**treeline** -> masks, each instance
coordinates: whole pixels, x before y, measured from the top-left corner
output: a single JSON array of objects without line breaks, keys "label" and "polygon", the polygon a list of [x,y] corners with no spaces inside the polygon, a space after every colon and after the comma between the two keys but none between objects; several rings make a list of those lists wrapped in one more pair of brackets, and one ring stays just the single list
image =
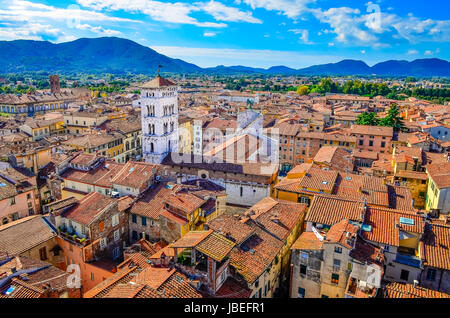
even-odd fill
[{"label": "treeline", "polygon": [[225,89],[232,90],[242,91],[246,90],[257,91],[269,91],[275,93],[284,93],[292,91],[296,91],[297,87],[291,85],[279,84],[275,84],[270,81],[262,79],[263,80],[250,80],[243,78],[237,80],[230,78],[231,79],[222,80],[221,83],[225,84]]},{"label": "treeline", "polygon": [[107,84],[97,84],[89,85],[87,88],[92,91],[104,92],[105,93],[121,92],[125,91],[126,88],[130,86],[130,83],[126,81],[112,81]]},{"label": "treeline", "polygon": [[407,88],[398,88],[394,87],[390,88],[387,84],[381,83],[363,82],[359,80],[350,80],[342,84],[334,82],[330,79],[322,79],[319,84],[308,86],[302,86],[296,89],[300,95],[311,93],[318,93],[322,94],[329,93],[335,93],[352,94],[369,97],[382,96],[390,99],[399,100],[403,100],[409,97],[414,97],[420,99],[427,100],[442,104],[447,101],[450,101],[450,89],[446,88],[440,89],[431,89],[415,88],[411,89]]}]

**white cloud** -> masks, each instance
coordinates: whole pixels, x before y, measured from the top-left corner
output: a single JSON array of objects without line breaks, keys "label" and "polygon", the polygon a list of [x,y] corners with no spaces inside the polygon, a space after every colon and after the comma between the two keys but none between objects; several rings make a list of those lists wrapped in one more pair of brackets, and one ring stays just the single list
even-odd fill
[{"label": "white cloud", "polygon": [[426,50],[424,53],[424,55],[429,56],[434,54],[435,53],[430,50]]},{"label": "white cloud", "polygon": [[183,24],[189,24],[201,27],[220,28],[226,27],[227,25],[223,23],[207,22],[201,22],[190,16],[190,14],[201,10],[197,7],[187,3],[178,2],[174,3],[167,3],[158,1],[146,0],[77,0],[78,3],[85,7],[91,8],[95,10],[110,10],[114,11],[123,10],[129,12],[140,12],[149,16],[156,21]]},{"label": "white cloud", "polygon": [[315,16],[320,22],[329,24],[332,30],[330,31],[337,35],[336,40],[339,42],[348,43],[355,40],[360,44],[362,43],[366,45],[369,44],[371,45],[377,41],[377,37],[368,31],[363,29],[362,25],[366,18],[360,16],[361,12],[357,9],[353,9],[348,7],[342,7],[340,8],[331,8],[325,11],[318,9],[313,9],[312,11]]},{"label": "white cloud", "polygon": [[419,52],[418,51],[414,49],[409,49],[411,50],[408,50],[407,54],[410,55],[417,55]]},{"label": "white cloud", "polygon": [[133,20],[108,16],[102,13],[96,12],[89,10],[84,10],[76,6],[74,6],[67,8],[58,8],[51,6],[28,1],[12,0],[5,3],[4,7],[0,11],[0,19],[3,21],[7,20],[10,21],[29,21],[35,19],[41,19],[63,21],[105,21],[128,22],[138,22]]},{"label": "white cloud", "polygon": [[7,40],[23,39],[32,40],[41,40],[41,36],[43,35],[55,37],[65,34],[61,30],[50,25],[41,24],[37,23],[27,23],[22,25],[15,27],[0,28],[0,39]]},{"label": "white cloud", "polygon": [[297,18],[303,13],[308,11],[307,5],[311,3],[315,2],[315,0],[243,0],[241,1],[249,5],[252,9],[261,8],[265,9],[269,11],[276,11],[290,18]]},{"label": "white cloud", "polygon": [[241,11],[237,8],[227,6],[222,3],[213,0],[208,2],[196,2],[192,4],[181,2],[176,2],[172,3],[149,0],[78,0],[76,1],[83,6],[91,8],[95,10],[114,10],[112,11],[122,10],[130,12],[140,12],[149,16],[156,21],[183,24],[189,24],[201,27],[218,28],[223,28],[227,26],[225,23],[209,22],[202,22],[191,16],[192,13],[199,12],[204,12],[212,16],[217,21],[235,22],[262,23],[262,21],[254,17],[250,11]]},{"label": "white cloud", "polygon": [[193,4],[202,10],[211,15],[218,21],[236,22],[240,22],[257,23],[261,25],[262,21],[252,16],[252,12],[248,11],[241,11],[237,8],[233,7],[229,7],[219,2],[212,0],[208,2],[200,2]]},{"label": "white cloud", "polygon": [[309,31],[305,29],[292,29],[287,31],[292,32],[301,36],[300,37],[299,39],[304,43],[307,44],[311,44],[313,43],[309,41]]},{"label": "white cloud", "polygon": [[204,32],[203,35],[205,37],[215,37],[217,34],[214,32]]},{"label": "white cloud", "polygon": [[88,24],[79,24],[74,27],[80,30],[87,30],[94,33],[101,35],[110,36],[114,36],[119,35],[122,33],[120,31],[109,29],[105,29],[101,26],[92,26]]}]

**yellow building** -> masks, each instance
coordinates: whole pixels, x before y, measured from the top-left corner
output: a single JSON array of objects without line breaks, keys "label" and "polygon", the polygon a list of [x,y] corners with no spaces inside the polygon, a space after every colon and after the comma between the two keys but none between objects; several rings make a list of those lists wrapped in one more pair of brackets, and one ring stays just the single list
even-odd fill
[{"label": "yellow building", "polygon": [[89,112],[76,112],[69,114],[64,115],[64,123],[66,127],[67,132],[71,134],[81,134],[84,132],[97,127],[101,125],[108,120],[108,117],[100,114],[96,112]]},{"label": "yellow building", "polygon": [[65,145],[72,147],[85,153],[92,154],[98,154],[110,158],[114,159],[119,162],[119,158],[122,162],[122,156],[121,156],[124,152],[124,146],[123,142],[124,136],[119,133],[99,133],[95,134],[95,133],[85,135],[80,137],[76,137],[64,142]]},{"label": "yellow building", "polygon": [[450,213],[450,162],[446,162],[444,163],[440,163],[427,165],[426,171],[428,176],[428,184],[426,202],[426,210],[439,210],[441,214],[446,214]]},{"label": "yellow building", "polygon": [[33,149],[29,149],[23,152],[15,154],[16,162],[18,166],[27,168],[33,171],[34,173],[38,173],[39,170],[47,165],[51,160],[51,154],[52,152],[51,147],[38,147]]},{"label": "yellow building", "polygon": [[193,126],[192,121],[188,118],[179,118],[179,143],[178,141],[179,152],[188,154],[192,153],[192,149],[194,141],[193,136]]}]

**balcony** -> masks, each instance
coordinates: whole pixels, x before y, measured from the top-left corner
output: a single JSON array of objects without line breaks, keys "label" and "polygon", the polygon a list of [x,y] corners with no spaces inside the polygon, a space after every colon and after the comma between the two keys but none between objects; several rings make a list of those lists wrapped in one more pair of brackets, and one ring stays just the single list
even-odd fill
[{"label": "balcony", "polygon": [[395,262],[409,266],[417,268],[421,268],[421,259],[415,256],[406,254],[401,254],[397,253],[396,257]]},{"label": "balcony", "polygon": [[80,245],[85,246],[89,245],[90,242],[89,239],[84,238],[80,237],[76,234],[70,234],[66,231],[64,230],[58,229],[58,232],[61,237],[70,242]]}]

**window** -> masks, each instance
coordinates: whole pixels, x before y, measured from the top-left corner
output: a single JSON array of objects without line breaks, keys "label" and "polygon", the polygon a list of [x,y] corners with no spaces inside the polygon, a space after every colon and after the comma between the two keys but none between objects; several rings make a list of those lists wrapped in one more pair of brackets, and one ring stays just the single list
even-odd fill
[{"label": "window", "polygon": [[102,232],[104,229],[104,221],[100,221],[102,222],[99,222],[98,227],[99,225],[99,232]]},{"label": "window", "polygon": [[305,296],[305,289],[300,287],[298,289],[298,298],[304,298]]},{"label": "window", "polygon": [[385,148],[386,144],[386,142],[381,142],[381,147],[384,148]]},{"label": "window", "polygon": [[27,195],[27,200],[30,200],[31,199],[31,195],[29,192]]},{"label": "window", "polygon": [[242,198],[243,194],[243,187],[240,187],[240,195]]},{"label": "window", "polygon": [[332,274],[331,279],[331,283],[334,284],[338,284],[339,282],[339,275],[337,274]]},{"label": "window", "polygon": [[118,241],[120,238],[120,230],[119,229],[115,231],[114,232],[114,241]]},{"label": "window", "polygon": [[11,197],[10,199],[9,197],[9,205],[15,205],[16,204],[15,197]]},{"label": "window", "polygon": [[409,271],[405,270],[401,270],[401,272],[400,279],[403,280],[408,281],[409,273]]},{"label": "window", "polygon": [[102,238],[100,241],[100,248],[103,249],[105,248],[107,244],[106,239],[107,238]]},{"label": "window", "polygon": [[342,252],[342,248],[337,246],[335,248],[335,253],[337,253],[341,254]]},{"label": "window", "polygon": [[362,146],[364,144],[364,140],[359,140],[359,145]]},{"label": "window", "polygon": [[338,259],[334,259],[333,262],[333,266],[338,269],[340,269],[340,267],[341,261]]},{"label": "window", "polygon": [[46,260],[47,258],[47,254],[46,247],[42,247],[44,248],[39,249],[39,253],[41,261],[42,260]]},{"label": "window", "polygon": [[369,142],[369,146],[371,146],[371,148],[374,144],[373,140],[370,140]]},{"label": "window", "polygon": [[147,221],[146,217],[141,217],[141,220],[142,226],[147,226]]},{"label": "window", "polygon": [[300,274],[302,275],[306,275],[307,271],[307,266],[303,265],[300,265]]},{"label": "window", "polygon": [[426,279],[430,281],[434,281],[436,279],[436,275],[437,271],[434,269],[429,268],[427,271]]},{"label": "window", "polygon": [[120,215],[116,214],[112,216],[112,225],[113,227],[119,224],[119,216]]},{"label": "window", "polygon": [[132,221],[133,223],[137,223],[137,216],[134,214],[132,214]]},{"label": "window", "polygon": [[138,235],[136,231],[132,231],[132,238],[133,240],[137,240],[138,239]]}]

